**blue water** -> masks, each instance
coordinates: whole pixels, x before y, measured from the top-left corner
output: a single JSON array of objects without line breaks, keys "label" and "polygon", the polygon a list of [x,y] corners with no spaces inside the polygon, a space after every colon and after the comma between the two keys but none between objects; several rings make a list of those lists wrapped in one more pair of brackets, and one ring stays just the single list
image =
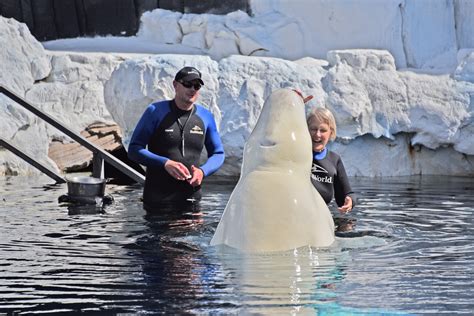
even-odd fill
[{"label": "blue water", "polygon": [[350,215],[341,216],[333,209],[338,227],[336,244],[327,249],[303,248],[282,253],[244,255],[230,249],[215,248],[208,245],[235,183],[233,179],[209,178],[204,189],[204,197],[200,204],[194,207],[182,206],[166,210],[159,214],[148,214],[141,208],[140,187],[107,185],[106,192],[114,197],[114,203],[104,207],[78,207],[58,203],[58,197],[66,193],[66,185],[51,185],[48,177],[9,177],[0,179],[0,313],[19,314],[157,314],[191,314],[377,315],[431,315],[474,314],[474,181],[469,178],[447,177],[409,177],[376,179],[354,178],[352,184],[359,197],[357,208]]}]

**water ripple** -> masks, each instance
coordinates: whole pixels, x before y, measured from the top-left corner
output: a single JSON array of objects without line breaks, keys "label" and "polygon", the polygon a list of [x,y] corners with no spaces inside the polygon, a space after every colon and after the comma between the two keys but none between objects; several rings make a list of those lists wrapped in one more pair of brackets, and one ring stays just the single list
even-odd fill
[{"label": "water ripple", "polygon": [[353,186],[358,195],[357,209],[344,216],[332,207],[338,230],[336,243],[328,249],[304,248],[281,253],[245,255],[228,248],[210,247],[209,242],[236,181],[217,178],[206,183],[205,196],[198,207],[165,210],[159,214],[146,214],[141,207],[139,186],[107,186],[108,193],[114,195],[115,203],[106,207],[76,207],[58,204],[58,197],[66,193],[65,185],[42,185],[49,181],[43,177],[33,178],[10,177],[0,184],[0,253],[0,313],[37,314],[116,314],[120,313],[141,314],[316,314],[353,315],[462,314],[472,315],[474,293],[472,268],[474,264],[474,183],[470,178],[408,177],[381,179],[352,178]]}]

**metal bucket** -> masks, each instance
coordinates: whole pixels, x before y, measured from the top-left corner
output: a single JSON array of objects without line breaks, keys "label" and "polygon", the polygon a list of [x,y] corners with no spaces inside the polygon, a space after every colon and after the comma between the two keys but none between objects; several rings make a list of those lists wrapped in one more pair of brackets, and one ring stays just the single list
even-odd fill
[{"label": "metal bucket", "polygon": [[95,201],[96,197],[104,198],[106,179],[101,179],[92,177],[84,176],[71,177],[73,178],[66,179],[68,190],[68,194],[71,199],[75,199],[79,201]]}]

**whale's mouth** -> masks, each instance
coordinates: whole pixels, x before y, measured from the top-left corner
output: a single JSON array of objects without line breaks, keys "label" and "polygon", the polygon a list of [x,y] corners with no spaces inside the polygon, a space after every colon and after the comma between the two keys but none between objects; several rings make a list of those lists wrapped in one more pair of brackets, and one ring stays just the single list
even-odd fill
[{"label": "whale's mouth", "polygon": [[276,146],[277,143],[274,141],[266,140],[262,140],[260,143],[260,147],[267,148]]}]

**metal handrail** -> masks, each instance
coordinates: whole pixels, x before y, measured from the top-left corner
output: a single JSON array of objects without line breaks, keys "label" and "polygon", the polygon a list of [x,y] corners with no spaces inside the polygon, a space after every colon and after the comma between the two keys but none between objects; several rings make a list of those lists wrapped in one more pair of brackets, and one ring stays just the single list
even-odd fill
[{"label": "metal handrail", "polygon": [[[59,130],[92,152],[94,156],[93,163],[93,172],[98,177],[103,173],[103,162],[104,160],[111,165],[138,183],[143,185],[145,181],[145,177],[134,169],[104,150],[96,146],[96,145],[89,141],[81,135],[70,130],[57,120],[43,112],[39,109],[25,101],[14,93],[2,86],[0,86],[0,92],[34,114]],[[99,169],[94,164],[98,164],[102,164]]]}]

